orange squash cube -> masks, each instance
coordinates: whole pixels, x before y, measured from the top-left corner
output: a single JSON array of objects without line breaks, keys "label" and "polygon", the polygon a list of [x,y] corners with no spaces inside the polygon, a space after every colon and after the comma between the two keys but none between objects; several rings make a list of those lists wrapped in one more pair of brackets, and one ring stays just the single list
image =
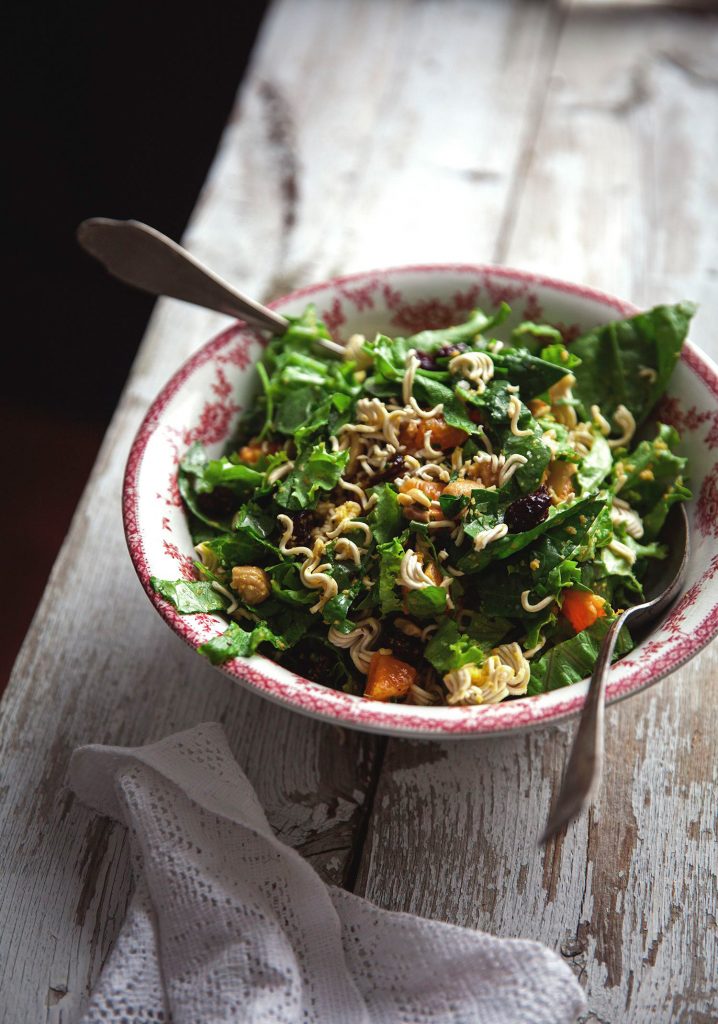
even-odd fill
[{"label": "orange squash cube", "polygon": [[444,490],[444,484],[435,480],[421,479],[410,477],[405,477],[399,488],[400,493],[408,493],[414,489],[419,490],[431,500],[438,500]]},{"label": "orange squash cube", "polygon": [[604,606],[606,602],[603,598],[592,593],[575,589],[564,590],[561,612],[571,624],[577,634],[594,624],[598,618],[605,617],[606,613]]},{"label": "orange squash cube", "polygon": [[364,696],[370,699],[380,701],[387,701],[393,698],[405,697],[416,680],[417,670],[407,663],[388,654],[377,652],[372,655]]},{"label": "orange squash cube", "polygon": [[399,436],[401,444],[411,453],[416,452],[424,446],[426,434],[431,430],[431,444],[434,449],[450,450],[461,445],[467,440],[467,433],[446,423],[444,416],[439,416],[422,419],[405,424],[401,427]]}]

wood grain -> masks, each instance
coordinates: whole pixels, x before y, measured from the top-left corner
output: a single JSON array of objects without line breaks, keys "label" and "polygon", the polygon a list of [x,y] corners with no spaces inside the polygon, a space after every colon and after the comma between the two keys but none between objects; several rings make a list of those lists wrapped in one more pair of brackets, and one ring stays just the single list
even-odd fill
[{"label": "wood grain", "polygon": [[716,358],[718,346],[713,325],[718,314],[718,189],[714,167],[718,145],[718,22],[716,14],[664,12],[575,12],[564,22],[541,124],[527,159],[525,182],[517,199],[514,223],[501,240],[501,256],[506,262],[599,287],[645,306],[690,297],[701,304],[691,337]]},{"label": "wood grain", "polygon": [[[383,905],[469,924],[503,935],[534,937],[560,950],[586,986],[592,1021],[710,1021],[718,1016],[718,883],[718,843],[716,833],[718,650],[715,645],[654,689],[610,710],[607,720],[607,766],[601,795],[593,811],[543,852],[536,846],[569,749],[570,727],[508,740],[431,746],[390,741],[358,879],[358,890]],[[497,251],[509,263],[581,280],[647,304],[691,295],[703,301],[694,337],[716,356],[714,275],[718,259],[714,164],[718,148],[716,18],[669,14],[608,18],[574,13],[564,22],[538,131],[526,141],[523,178]]]},{"label": "wood grain", "polygon": [[[347,272],[403,262],[490,261],[513,186],[525,134],[531,131],[547,80],[556,18],[551,7],[518,0],[496,4],[488,0],[339,0],[287,0],[272,7],[238,106],[198,206],[199,237],[191,225],[188,239],[202,256],[257,295],[276,296],[296,285]],[[237,226],[228,247],[227,221]],[[250,230],[261,215],[261,233]]]}]

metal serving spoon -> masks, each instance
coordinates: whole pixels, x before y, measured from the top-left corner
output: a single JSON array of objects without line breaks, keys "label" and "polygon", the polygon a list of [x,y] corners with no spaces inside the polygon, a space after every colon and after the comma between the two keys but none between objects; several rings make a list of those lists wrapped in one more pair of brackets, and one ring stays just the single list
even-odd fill
[{"label": "metal serving spoon", "polygon": [[647,629],[677,596],[685,576],[690,550],[688,518],[683,504],[672,507],[661,532],[661,538],[669,550],[666,561],[661,564],[655,579],[647,579],[643,588],[648,599],[644,603],[628,608],[615,620],[604,639],[594,668],[559,795],[540,841],[544,844],[580,812],[595,791],[600,781],[603,760],[605,687],[615,645],[621,628],[630,619],[634,629]]},{"label": "metal serving spoon", "polygon": [[[274,335],[283,333],[290,323],[282,316],[236,290],[193,257],[189,252],[166,236],[146,224],[132,220],[123,221],[104,218],[92,218],[82,222],[77,229],[77,239],[82,248],[102,263],[111,274],[126,283],[157,296],[168,296],[238,318],[259,329],[268,331]],[[344,355],[344,347],[327,339],[317,339],[320,344],[335,355]]]}]

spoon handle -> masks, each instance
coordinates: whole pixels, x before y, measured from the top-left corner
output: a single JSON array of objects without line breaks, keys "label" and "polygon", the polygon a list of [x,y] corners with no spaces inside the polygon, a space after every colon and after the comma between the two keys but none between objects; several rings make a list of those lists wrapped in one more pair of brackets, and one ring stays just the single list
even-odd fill
[{"label": "spoon handle", "polygon": [[282,316],[237,291],[198,261],[179,245],[153,228],[134,220],[121,221],[104,218],[93,218],[80,223],[77,232],[77,239],[83,248],[102,263],[110,273],[124,282],[152,294],[172,297],[220,312],[243,320],[255,327],[278,334],[286,330],[289,322]]},{"label": "spoon handle", "polygon": [[632,608],[625,611],[613,622],[603,641],[594,668],[559,795],[540,841],[543,845],[581,811],[600,781],[603,760],[604,730],[605,685],[618,635]]}]

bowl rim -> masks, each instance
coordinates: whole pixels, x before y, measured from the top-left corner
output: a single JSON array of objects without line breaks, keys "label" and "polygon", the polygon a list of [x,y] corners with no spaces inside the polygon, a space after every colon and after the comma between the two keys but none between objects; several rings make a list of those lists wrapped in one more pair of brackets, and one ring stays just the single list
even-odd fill
[{"label": "bowl rim", "polygon": [[[294,674],[261,654],[246,658],[238,657],[216,667],[240,684],[282,706],[332,724],[377,733],[429,739],[497,737],[553,725],[578,713],[584,701],[589,680],[583,680],[563,689],[494,705],[423,709],[407,705],[387,704],[344,693]],[[167,405],[190,376],[239,333],[252,329],[242,321],[236,321],[203,344],[174,372],[145,413],[131,446],[124,474],[122,493],[123,528],[131,560],[145,592],[164,620],[194,651],[199,641],[190,616],[183,616],[151,588],[148,559],[139,522],[139,476],[144,454]],[[355,272],[297,289],[266,304],[279,309],[291,302],[363,280],[417,274],[454,274],[489,275],[553,290],[606,306],[627,317],[641,312],[638,306],[597,289],[502,265],[463,263],[413,264]],[[716,602],[688,639],[677,643],[661,654],[658,666],[648,675],[639,664],[618,680],[613,666],[607,683],[606,700],[610,705],[651,686],[691,659],[718,634],[718,606]],[[696,346],[686,339],[680,358],[700,379],[718,403],[718,366]]]}]

